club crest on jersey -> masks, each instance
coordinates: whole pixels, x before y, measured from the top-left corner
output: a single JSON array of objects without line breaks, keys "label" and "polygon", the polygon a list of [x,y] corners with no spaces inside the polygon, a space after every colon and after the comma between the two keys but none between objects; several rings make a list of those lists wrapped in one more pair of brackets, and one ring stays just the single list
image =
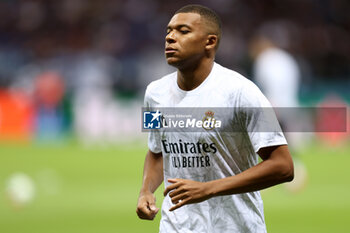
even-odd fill
[{"label": "club crest on jersey", "polygon": [[209,110],[210,111],[205,112],[205,117],[203,119],[203,123],[202,127],[207,130],[210,130],[215,128],[216,124],[216,119],[214,117],[214,112]]}]

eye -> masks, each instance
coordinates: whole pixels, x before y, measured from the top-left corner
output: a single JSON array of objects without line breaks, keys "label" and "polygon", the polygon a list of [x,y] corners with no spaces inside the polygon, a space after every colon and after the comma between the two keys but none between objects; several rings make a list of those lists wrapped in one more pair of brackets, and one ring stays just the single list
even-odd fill
[{"label": "eye", "polygon": [[181,30],[179,31],[183,34],[186,34],[190,32],[189,30]]}]

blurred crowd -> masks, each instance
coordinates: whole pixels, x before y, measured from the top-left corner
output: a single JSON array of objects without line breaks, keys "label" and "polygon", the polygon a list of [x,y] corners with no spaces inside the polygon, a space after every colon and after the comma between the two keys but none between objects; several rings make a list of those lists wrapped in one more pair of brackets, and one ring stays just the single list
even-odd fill
[{"label": "blurred crowd", "polygon": [[[301,95],[312,97],[317,92],[337,92],[345,98],[349,98],[348,88],[350,84],[350,2],[346,0],[288,0],[284,1],[270,0],[263,1],[253,0],[199,0],[195,1],[127,0],[63,0],[59,1],[47,0],[0,0],[0,90],[14,90],[27,96],[31,96],[32,104],[36,106],[33,114],[43,114],[41,122],[55,122],[69,128],[70,125],[45,108],[62,109],[64,116],[72,116],[77,122],[74,127],[81,129],[83,136],[88,131],[97,137],[102,133],[95,129],[84,129],[84,125],[95,125],[100,128],[106,122],[100,119],[108,115],[112,122],[105,127],[105,131],[111,130],[111,124],[118,124],[115,119],[121,116],[121,112],[125,112],[125,122],[121,124],[128,129],[138,130],[138,126],[134,127],[130,118],[130,108],[124,109],[123,105],[112,101],[114,99],[134,99],[135,95],[141,99],[147,84],[172,70],[166,63],[163,54],[165,31],[166,26],[173,13],[182,6],[191,3],[203,4],[217,11],[223,21],[223,36],[216,61],[253,79],[253,42],[256,37],[263,35],[267,36],[279,47],[291,54],[297,60],[301,74]],[[54,88],[41,88],[47,83],[56,83]],[[127,103],[138,109],[138,103]],[[86,122],[86,115],[94,116]]]},{"label": "blurred crowd", "polygon": [[[143,77],[142,73],[153,54],[163,58],[162,52],[166,25],[175,10],[190,1],[130,0],[126,1],[120,0],[64,0],[60,1],[46,0],[1,0],[0,5],[0,86],[10,86],[24,75],[28,75],[36,69],[55,69],[60,71],[70,86],[74,86],[76,79],[81,79],[79,70],[84,69],[92,63],[96,66],[105,66],[110,85],[117,89],[133,91],[139,88],[144,88],[144,79],[154,79],[158,77]],[[270,31],[283,47],[299,58],[309,79],[346,80],[350,73],[350,14],[350,2],[346,0],[321,0],[285,1],[269,0],[265,1],[249,0],[219,0],[213,1],[203,0],[190,3],[201,3],[214,9],[222,16],[224,37],[217,59],[225,65],[249,74],[250,63],[249,48],[250,39],[260,30]]]}]

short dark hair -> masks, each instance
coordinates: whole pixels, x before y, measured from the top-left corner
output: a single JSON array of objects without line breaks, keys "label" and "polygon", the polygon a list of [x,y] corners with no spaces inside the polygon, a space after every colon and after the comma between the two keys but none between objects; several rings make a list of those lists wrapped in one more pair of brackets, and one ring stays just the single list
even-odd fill
[{"label": "short dark hair", "polygon": [[206,20],[212,23],[214,27],[214,31],[209,32],[217,35],[218,39],[217,45],[216,48],[218,47],[221,37],[222,32],[221,28],[222,26],[220,18],[217,14],[216,12],[209,8],[201,5],[195,4],[191,4],[183,7],[176,11],[175,14],[182,13],[196,13],[198,14]]}]

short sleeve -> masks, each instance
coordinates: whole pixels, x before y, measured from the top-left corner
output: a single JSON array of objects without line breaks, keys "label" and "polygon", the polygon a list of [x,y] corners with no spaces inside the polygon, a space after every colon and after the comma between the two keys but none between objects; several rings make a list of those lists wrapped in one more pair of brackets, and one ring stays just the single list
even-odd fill
[{"label": "short sleeve", "polygon": [[261,148],[266,147],[281,145],[286,145],[287,142],[282,131],[273,108],[269,102],[259,89],[259,88],[252,83],[248,83],[250,84],[242,88],[239,100],[239,111],[241,122],[243,128],[247,133],[255,152],[258,152]]},{"label": "short sleeve", "polygon": [[[151,130],[148,135],[148,148],[154,153],[159,153],[162,151],[161,148],[161,141],[160,134],[159,130],[153,129],[155,130]],[[144,107],[145,107],[147,111],[152,111],[152,99],[150,95],[149,89],[147,88],[145,93],[144,102]]]}]

